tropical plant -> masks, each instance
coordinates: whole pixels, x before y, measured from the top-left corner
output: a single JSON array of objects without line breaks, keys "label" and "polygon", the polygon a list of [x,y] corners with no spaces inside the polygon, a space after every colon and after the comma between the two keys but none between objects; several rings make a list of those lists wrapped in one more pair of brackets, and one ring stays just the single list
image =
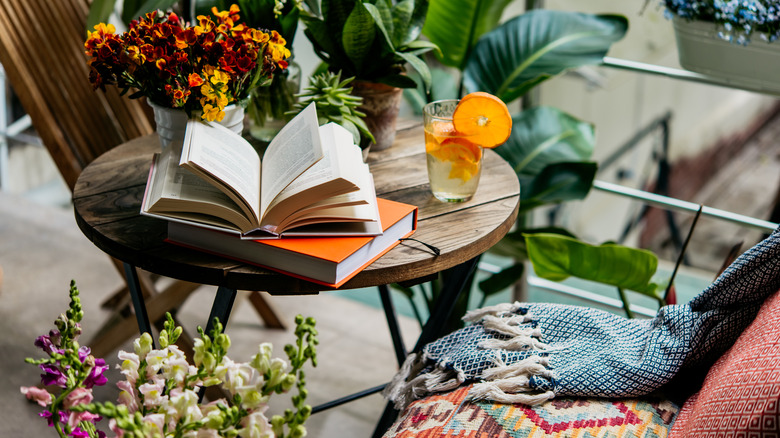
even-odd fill
[{"label": "tropical plant", "polygon": [[[624,17],[549,10],[530,10],[499,24],[504,10],[512,0],[479,1],[475,0],[431,0],[423,32],[439,49],[437,60],[448,70],[436,68],[432,69],[433,85],[427,96],[422,84],[415,90],[407,90],[407,98],[420,106],[431,99],[456,98],[473,91],[483,91],[496,95],[509,105],[545,81],[576,67],[600,63],[613,43],[621,39],[627,30],[627,21]],[[517,231],[508,234],[492,251],[513,258],[516,263],[480,283],[480,288],[486,296],[505,289],[522,277],[528,255],[524,234],[545,231],[571,237],[568,231],[558,228],[532,229],[528,220],[530,211],[538,207],[584,198],[590,190],[598,165],[590,160],[596,140],[593,126],[555,108],[542,106],[531,108],[513,115],[513,130],[507,142],[494,150],[513,166],[521,183],[520,217],[517,223]],[[436,300],[435,286],[427,293],[430,303]],[[412,291],[403,289],[409,297]]]},{"label": "tropical plant", "polygon": [[[661,0],[660,4],[665,8],[665,15],[669,18],[676,16],[688,20],[697,20],[711,22],[719,27],[719,38],[745,45],[749,43],[752,35],[757,32],[764,41],[774,41],[780,38],[780,5],[774,0]],[[651,0],[645,0],[647,4]]]},{"label": "tropical plant", "polygon": [[297,95],[299,100],[288,114],[293,116],[298,113],[312,103],[316,104],[319,125],[331,122],[337,123],[351,132],[356,145],[367,145],[374,142],[374,138],[364,121],[365,114],[357,109],[362,102],[362,97],[351,95],[352,87],[348,87],[354,78],[341,79],[341,73],[333,73],[329,71],[324,71],[313,75],[310,79],[310,85],[305,88],[301,94]]},{"label": "tropical plant", "polygon": [[332,72],[341,71],[344,76],[371,82],[376,82],[402,88],[416,87],[416,83],[405,74],[405,65],[409,65],[419,74],[425,87],[429,86],[431,81],[429,68],[420,56],[436,48],[433,43],[419,39],[425,20],[428,4],[427,0],[321,0],[315,8],[309,8],[300,16],[305,25],[305,34],[312,44],[316,53]]}]

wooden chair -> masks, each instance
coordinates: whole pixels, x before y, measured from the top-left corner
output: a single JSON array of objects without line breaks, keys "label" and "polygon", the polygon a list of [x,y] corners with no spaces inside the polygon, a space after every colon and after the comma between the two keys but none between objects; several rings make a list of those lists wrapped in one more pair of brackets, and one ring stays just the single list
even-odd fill
[{"label": "wooden chair", "polygon": [[[83,46],[86,35],[86,20],[91,0],[0,0],[0,59],[12,87],[68,186],[72,191],[80,173],[86,165],[110,148],[136,137],[152,133],[154,129],[150,108],[141,100],[131,100],[121,96],[113,86],[106,92],[94,91],[88,80],[89,71]],[[162,316],[166,311],[177,307],[200,285],[176,280],[162,292],[155,291],[155,276],[140,271],[141,289],[145,296],[150,318]],[[114,314],[113,321],[91,344],[93,351],[101,357],[137,332],[133,315]],[[282,324],[260,292],[250,294],[250,301],[269,327],[283,328]],[[125,287],[108,301],[118,309],[122,308],[121,301],[129,296]],[[124,273],[122,262],[114,260],[120,273]]]}]

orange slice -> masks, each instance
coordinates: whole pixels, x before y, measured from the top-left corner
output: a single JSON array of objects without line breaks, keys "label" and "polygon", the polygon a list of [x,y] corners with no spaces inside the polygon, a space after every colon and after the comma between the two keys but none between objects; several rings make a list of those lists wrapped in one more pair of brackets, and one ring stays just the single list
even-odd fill
[{"label": "orange slice", "polygon": [[463,97],[458,104],[453,114],[453,126],[457,132],[467,137],[475,143],[487,148],[492,148],[502,144],[510,137],[512,126],[512,118],[505,103],[495,96],[484,92],[474,92]]}]

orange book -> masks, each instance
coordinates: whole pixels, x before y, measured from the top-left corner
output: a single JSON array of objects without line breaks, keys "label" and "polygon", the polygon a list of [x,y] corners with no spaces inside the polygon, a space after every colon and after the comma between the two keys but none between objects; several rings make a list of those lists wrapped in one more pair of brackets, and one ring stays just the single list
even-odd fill
[{"label": "orange book", "polygon": [[339,287],[359,272],[399,243],[400,239],[410,236],[416,230],[417,218],[417,206],[382,199],[377,199],[383,234],[376,236],[342,237],[312,237],[253,240],[241,239],[238,235],[206,228],[169,221],[167,242],[211,253],[244,262],[253,264],[330,287]]}]

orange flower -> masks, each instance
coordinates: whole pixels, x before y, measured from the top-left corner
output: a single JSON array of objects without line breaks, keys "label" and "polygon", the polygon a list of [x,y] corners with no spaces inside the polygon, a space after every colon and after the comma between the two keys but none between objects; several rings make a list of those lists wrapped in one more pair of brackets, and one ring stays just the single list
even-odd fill
[{"label": "orange flower", "polygon": [[204,82],[203,78],[198,74],[196,73],[191,73],[188,77],[188,83],[190,88],[195,88],[201,86]]}]

